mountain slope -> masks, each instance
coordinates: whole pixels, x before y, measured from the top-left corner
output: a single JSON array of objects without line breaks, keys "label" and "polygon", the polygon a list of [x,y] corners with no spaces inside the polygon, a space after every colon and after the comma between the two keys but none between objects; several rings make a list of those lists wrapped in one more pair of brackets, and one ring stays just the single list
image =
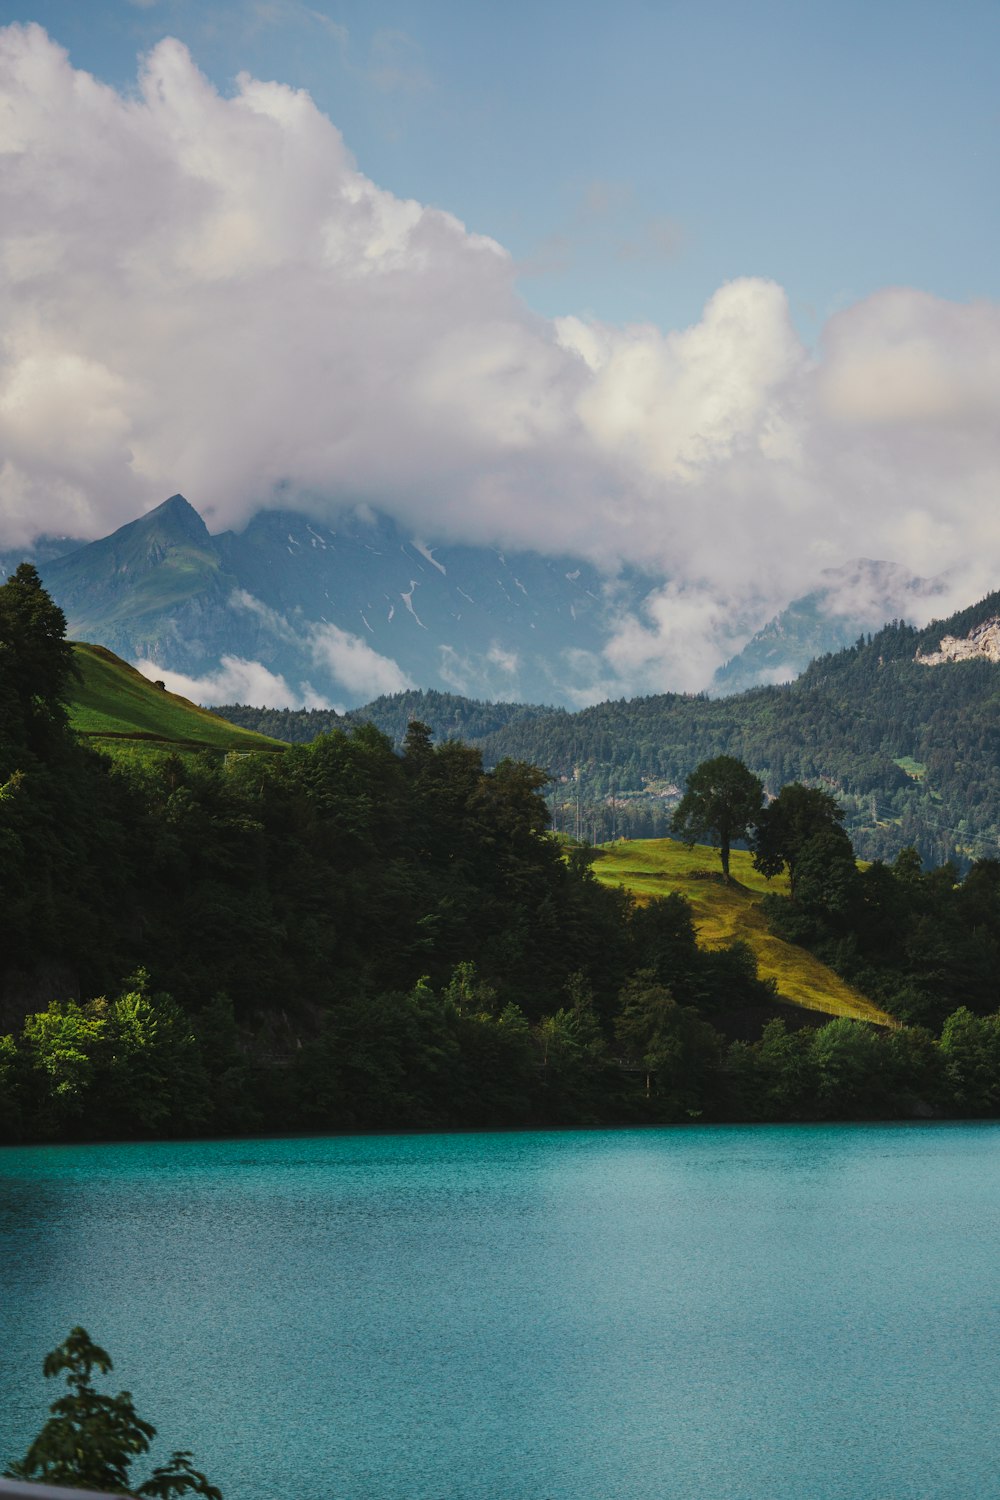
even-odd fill
[{"label": "mountain slope", "polygon": [[165,747],[209,747],[226,750],[281,749],[280,742],[230,724],[210,712],[157,686],[106,648],[86,643],[73,643],[79,678],[73,685],[68,710],[72,729],[94,741],[149,741]]},{"label": "mountain slope", "polygon": [[0,581],[6,580],[22,562],[31,562],[40,570],[47,564],[56,559],[78,550],[87,545],[83,540],[66,537],[55,537],[43,534],[27,545],[19,548],[0,551]]},{"label": "mountain slope", "polygon": [[[294,512],[259,512],[242,533],[210,534],[194,507],[177,495],[111,535],[39,565],[45,584],[67,615],[70,634],[103,643],[120,655],[195,679],[233,671],[233,664],[259,664],[270,675],[269,692],[290,701],[350,704],[418,682],[424,686],[506,700],[570,701],[587,691],[603,670],[600,656],[617,606],[635,607],[653,584],[635,572],[611,582],[585,561],[463,546],[442,546],[409,536],[386,517],[347,516],[333,528]],[[201,691],[212,702],[213,685],[205,682]]]},{"label": "mountain slope", "polygon": [[876,631],[893,618],[908,618],[914,611],[926,612],[926,600],[942,592],[945,584],[939,579],[925,580],[892,563],[861,559],[840,568],[825,570],[823,586],[793,601],[750,639],[742,651],[714,673],[711,692],[725,695],[758,686],[785,683],[797,678],[815,658],[852,646],[860,635]]},{"label": "mountain slope", "polygon": [[[46,585],[67,615],[70,633],[188,679],[187,691],[212,704],[237,695],[277,703],[347,707],[412,686],[482,699],[577,705],[612,691],[617,675],[606,649],[625,629],[653,623],[645,608],[665,580],[630,568],[608,575],[581,559],[453,544],[411,535],[394,521],[365,510],[349,510],[332,526],[291,510],[259,511],[242,531],[213,534],[183,495],[177,495],[101,540],[75,547],[65,538],[38,542],[36,559]],[[890,563],[863,560],[827,572],[823,587],[792,602],[717,673],[710,689],[719,694],[795,677],[814,656],[850,643],[885,622],[915,612],[940,587]]]},{"label": "mountain slope", "polygon": [[175,495],[152,511],[110,535],[41,567],[44,583],[66,614],[69,635],[100,642],[124,657],[157,659],[167,654],[190,670],[215,659],[205,638],[224,621],[235,581],[225,572],[203,520],[181,495]]}]

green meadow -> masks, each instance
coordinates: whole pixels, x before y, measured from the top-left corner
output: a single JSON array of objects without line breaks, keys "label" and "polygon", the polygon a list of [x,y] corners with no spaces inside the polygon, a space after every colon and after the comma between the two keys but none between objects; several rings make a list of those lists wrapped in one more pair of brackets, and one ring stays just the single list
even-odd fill
[{"label": "green meadow", "polygon": [[754,869],[750,853],[734,850],[731,857],[733,884],[723,883],[716,849],[698,845],[690,848],[676,841],[663,839],[615,843],[600,847],[593,871],[602,883],[625,886],[641,900],[677,892],[690,902],[700,945],[713,949],[742,939],[754,949],[761,978],[775,980],[781,999],[832,1016],[844,1016],[881,1025],[896,1025],[894,1019],[860,994],[807,951],[770,934],[759,902],[766,891],[788,894],[787,876],[769,881]]},{"label": "green meadow", "polygon": [[69,712],[71,726],[76,732],[102,748],[118,752],[140,749],[171,749],[182,753],[208,748],[224,751],[279,750],[284,743],[233,725],[184,698],[163,690],[105,647],[77,642],[74,647],[79,679],[73,684]]}]

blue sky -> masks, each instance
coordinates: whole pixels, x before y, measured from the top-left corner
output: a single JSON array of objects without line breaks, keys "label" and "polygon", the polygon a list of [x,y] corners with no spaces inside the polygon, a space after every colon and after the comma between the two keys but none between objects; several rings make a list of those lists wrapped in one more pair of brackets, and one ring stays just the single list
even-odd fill
[{"label": "blue sky", "polygon": [[[635,565],[656,582],[640,610],[621,618],[593,675],[593,693],[699,686],[775,611],[860,556],[899,564],[900,613],[908,612],[907,578],[948,575],[949,600],[959,606],[1000,585],[1000,2],[725,0],[653,4],[510,0],[0,0],[0,547],[22,546],[43,531],[98,537],[180,490],[218,531],[278,502],[329,520],[361,504],[390,514],[429,544],[456,541],[588,558],[609,575]],[[843,595],[843,611],[862,618],[872,602]]]},{"label": "blue sky", "polygon": [[999,294],[1000,4],[884,0],[827,4],[762,0],[609,4],[586,0],[498,4],[465,0],[206,2],[199,0],[1,0],[0,19],[40,21],[70,52],[73,63],[120,87],[134,83],[137,55],[168,33],[186,42],[198,66],[225,92],[240,69],[306,89],[342,132],[364,173],[395,193],[446,209],[511,250],[522,266],[521,291],[543,314],[588,313],[617,323],[646,319],[666,328],[691,322],[720,283],[737,276],[769,276],[786,288],[798,330],[810,341],[831,312],[882,287],[904,284],[960,301]]}]

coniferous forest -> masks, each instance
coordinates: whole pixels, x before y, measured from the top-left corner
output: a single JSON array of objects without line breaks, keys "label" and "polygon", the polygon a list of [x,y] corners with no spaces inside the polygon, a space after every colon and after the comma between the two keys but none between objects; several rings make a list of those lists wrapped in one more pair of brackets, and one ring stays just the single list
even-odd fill
[{"label": "coniferous forest", "polygon": [[938,649],[942,635],[965,636],[972,626],[1000,615],[1000,593],[920,631],[898,620],[843,651],[819,658],[794,682],[715,699],[675,693],[601,703],[580,711],[478,702],[434,692],[409,692],[383,698],[342,718],[322,711],[274,711],[231,705],[218,711],[235,723],[286,739],[308,739],[328,726],[370,719],[400,742],[409,716],[427,721],[438,735],[460,737],[481,749],[488,764],[508,755],[542,765],[555,775],[549,803],[559,826],[575,832],[579,797],[584,832],[600,841],[621,834],[631,837],[662,836],[669,824],[669,800],[700,760],[723,753],[738,757],[762,778],[772,794],[791,781],[819,782],[838,796],[859,858],[893,860],[904,848],[915,847],[927,865],[953,860],[962,869],[1000,848],[1000,777],[997,728],[1000,666],[980,658],[929,668],[916,658]]},{"label": "coniferous forest", "polygon": [[995,1114],[1000,1104],[1000,863],[979,860],[962,879],[951,865],[925,871],[914,851],[859,871],[837,818],[796,845],[793,895],[766,898],[773,929],[813,950],[900,1021],[886,1029],[783,1006],[743,943],[709,952],[698,946],[690,908],[680,895],[643,903],[593,878],[594,851],[551,835],[544,771],[512,758],[485,769],[480,751],[453,739],[435,745],[425,725],[411,722],[401,751],[372,724],[353,725],[277,753],[111,756],[90,749],[70,730],[65,707],[75,672],[62,616],[27,565],[0,589],[0,881],[5,926],[0,961],[0,1133],[6,1141],[307,1130],[397,1129],[679,1121],[872,1118]]}]

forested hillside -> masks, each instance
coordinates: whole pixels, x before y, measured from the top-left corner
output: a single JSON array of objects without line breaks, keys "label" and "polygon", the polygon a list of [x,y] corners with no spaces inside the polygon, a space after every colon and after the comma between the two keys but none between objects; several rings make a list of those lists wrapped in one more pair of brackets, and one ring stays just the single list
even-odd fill
[{"label": "forested hillside", "polygon": [[76,672],[62,617],[27,566],[0,588],[0,883],[5,935],[0,955],[0,1135],[17,1140],[285,1129],[393,1128],[713,1119],[830,1118],[995,1112],[1000,1106],[1000,864],[980,862],[962,882],[949,867],[924,873],[915,854],[859,872],[844,834],[828,826],[796,851],[794,894],[765,897],[774,931],[815,951],[893,1017],[910,1025],[871,1026],[782,1005],[774,980],[762,981],[747,943],[700,947],[690,905],[680,893],[644,900],[593,878],[593,851],[551,837],[543,771],[511,758],[486,771],[478,750],[453,740],[434,745],[426,725],[411,722],[401,752],[370,723],[280,751],[155,751],[140,759],[96,751],[72,730],[65,706]]},{"label": "forested hillside", "polygon": [[[981,659],[928,667],[915,660],[916,653],[934,651],[944,634],[964,636],[973,625],[1000,613],[1000,593],[920,632],[897,621],[845,651],[816,660],[795,683],[716,700],[675,694],[608,702],[578,712],[477,704],[440,695],[410,693],[379,699],[349,717],[352,722],[365,717],[396,737],[403,733],[406,716],[420,716],[440,735],[459,734],[481,750],[488,765],[508,755],[544,766],[555,776],[549,801],[560,826],[601,840],[619,834],[646,836],[665,833],[670,807],[689,773],[701,760],[721,753],[736,756],[762,777],[772,795],[786,782],[800,780],[831,789],[842,803],[857,852],[865,858],[892,857],[911,844],[931,863],[956,857],[961,865],[1000,849],[1000,666]],[[283,720],[243,710],[222,709],[235,722],[281,735]]]},{"label": "forested hillside", "polygon": [[996,851],[1000,837],[1000,667],[981,659],[928,668],[913,659],[924,637],[899,624],[846,651],[814,663],[800,679],[786,687],[755,690],[734,699],[712,701],[674,696],[602,704],[577,714],[514,722],[479,741],[488,759],[501,754],[526,755],[564,775],[580,764],[597,799],[654,783],[680,786],[699,761],[720,753],[736,756],[762,776],[770,793],[792,779],[825,786],[841,800],[857,851],[866,858],[891,856],[914,844],[926,860],[939,861],[958,853],[968,859]]},{"label": "forested hillside", "polygon": [[372,721],[401,748],[410,722],[416,718],[432,726],[436,739],[454,738],[477,744],[490,734],[503,730],[515,721],[544,717],[554,712],[551,708],[507,702],[490,702],[429,690],[411,690],[379,698],[367,707],[341,714],[333,710],[257,708],[251,705],[224,705],[212,711],[232,723],[293,743],[308,743],[323,733]]}]

